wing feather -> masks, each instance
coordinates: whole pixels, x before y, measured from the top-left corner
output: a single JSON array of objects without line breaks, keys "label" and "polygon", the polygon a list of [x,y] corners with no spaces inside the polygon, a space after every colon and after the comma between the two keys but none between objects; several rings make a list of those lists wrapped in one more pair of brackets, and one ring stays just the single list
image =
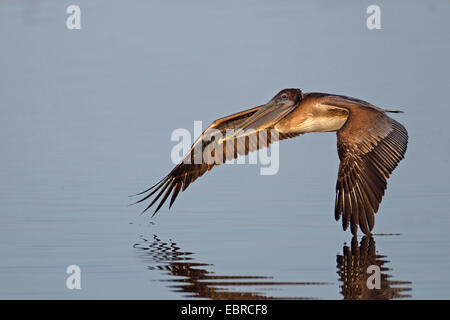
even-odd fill
[{"label": "wing feather", "polygon": [[[218,135],[225,137],[227,133],[234,129],[239,128],[243,123],[247,123],[250,118],[264,106],[259,106],[214,121],[201,135],[192,146],[190,150],[183,159],[167,176],[151,187],[137,195],[140,195],[151,192],[135,203],[143,202],[148,199],[159,191],[159,192],[143,212],[147,211],[151,207],[161,198],[161,199],[153,215],[159,210],[172,193],[169,208],[172,206],[180,191],[185,191],[189,185],[215,166],[235,158],[239,155],[246,155],[250,152],[263,148],[276,141],[294,137],[300,135],[294,133],[284,134],[270,128],[266,131],[259,130],[255,130],[251,133],[243,136],[237,136],[230,140],[224,141],[219,145],[219,139],[216,139]],[[270,115],[265,117],[270,121]],[[279,118],[279,113],[275,115]],[[199,148],[200,152],[195,152]]]},{"label": "wing feather", "polygon": [[336,220],[342,218],[342,224],[345,231],[350,224],[352,233],[357,234],[358,225],[365,234],[370,234],[375,222],[374,215],[378,210],[387,185],[387,180],[404,156],[406,151],[408,140],[408,134],[405,128],[399,123],[386,115],[386,112],[381,109],[346,98],[341,104],[338,98],[333,97],[333,104],[349,109],[349,116],[347,121],[337,133],[338,141],[338,151],[341,162],[339,168],[336,189],[335,216]]}]

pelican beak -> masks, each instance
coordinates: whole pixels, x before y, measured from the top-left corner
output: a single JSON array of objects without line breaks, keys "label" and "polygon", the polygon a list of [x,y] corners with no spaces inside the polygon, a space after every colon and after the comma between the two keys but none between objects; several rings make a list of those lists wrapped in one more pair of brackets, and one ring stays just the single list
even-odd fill
[{"label": "pelican beak", "polygon": [[288,102],[289,103],[281,102],[276,102],[273,100],[265,105],[258,111],[248,119],[231,134],[228,136],[220,140],[221,143],[229,139],[245,135],[245,130],[252,130],[256,131],[266,129],[271,127],[279,121],[294,109],[295,109],[298,103]]}]

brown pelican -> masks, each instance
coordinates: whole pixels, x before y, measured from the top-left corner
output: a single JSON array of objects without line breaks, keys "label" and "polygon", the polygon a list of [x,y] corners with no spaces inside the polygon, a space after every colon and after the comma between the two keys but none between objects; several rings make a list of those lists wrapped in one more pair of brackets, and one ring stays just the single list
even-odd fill
[{"label": "brown pelican", "polygon": [[[148,209],[162,196],[154,214],[158,211],[171,193],[170,208],[181,190],[183,191],[194,181],[213,167],[238,156],[262,148],[275,141],[295,137],[301,134],[312,132],[337,132],[337,146],[340,162],[336,187],[335,215],[336,221],[341,218],[344,231],[350,224],[352,233],[356,234],[359,226],[366,235],[374,228],[374,215],[377,211],[387,185],[387,179],[403,157],[407,149],[408,135],[406,129],[399,123],[388,116],[387,112],[398,113],[402,111],[381,109],[365,101],[345,96],[322,93],[304,93],[299,89],[284,89],[266,104],[215,120],[198,138],[183,159],[166,177],[150,188],[138,194],[149,193],[136,203],[140,203],[155,194],[157,195],[144,211]],[[243,138],[245,143],[235,143]]]}]

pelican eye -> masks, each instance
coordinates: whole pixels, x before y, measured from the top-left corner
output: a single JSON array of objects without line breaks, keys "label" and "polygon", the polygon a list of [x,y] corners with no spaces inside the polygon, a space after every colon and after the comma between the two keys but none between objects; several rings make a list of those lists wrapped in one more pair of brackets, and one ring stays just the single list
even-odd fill
[{"label": "pelican eye", "polygon": [[281,99],[283,100],[287,100],[288,99],[288,95],[285,93],[281,95]]}]

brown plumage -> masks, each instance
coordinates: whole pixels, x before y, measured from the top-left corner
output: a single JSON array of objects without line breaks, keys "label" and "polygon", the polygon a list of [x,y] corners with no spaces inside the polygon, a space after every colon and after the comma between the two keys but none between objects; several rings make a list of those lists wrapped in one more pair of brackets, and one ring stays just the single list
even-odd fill
[{"label": "brown plumage", "polygon": [[337,145],[340,162],[336,187],[335,217],[337,221],[341,216],[344,230],[350,225],[353,234],[357,233],[358,225],[366,235],[374,228],[374,215],[377,211],[387,185],[387,179],[403,157],[406,151],[408,136],[406,129],[399,123],[388,116],[387,112],[401,112],[381,109],[365,101],[349,97],[322,93],[303,93],[298,89],[284,89],[266,104],[215,120],[198,138],[184,158],[168,175],[155,185],[139,194],[149,193],[137,203],[156,195],[145,211],[162,198],[154,213],[158,211],[171,194],[170,208],[180,192],[185,190],[191,183],[215,166],[237,157],[267,146],[274,141],[286,139],[310,132],[337,132]]}]

